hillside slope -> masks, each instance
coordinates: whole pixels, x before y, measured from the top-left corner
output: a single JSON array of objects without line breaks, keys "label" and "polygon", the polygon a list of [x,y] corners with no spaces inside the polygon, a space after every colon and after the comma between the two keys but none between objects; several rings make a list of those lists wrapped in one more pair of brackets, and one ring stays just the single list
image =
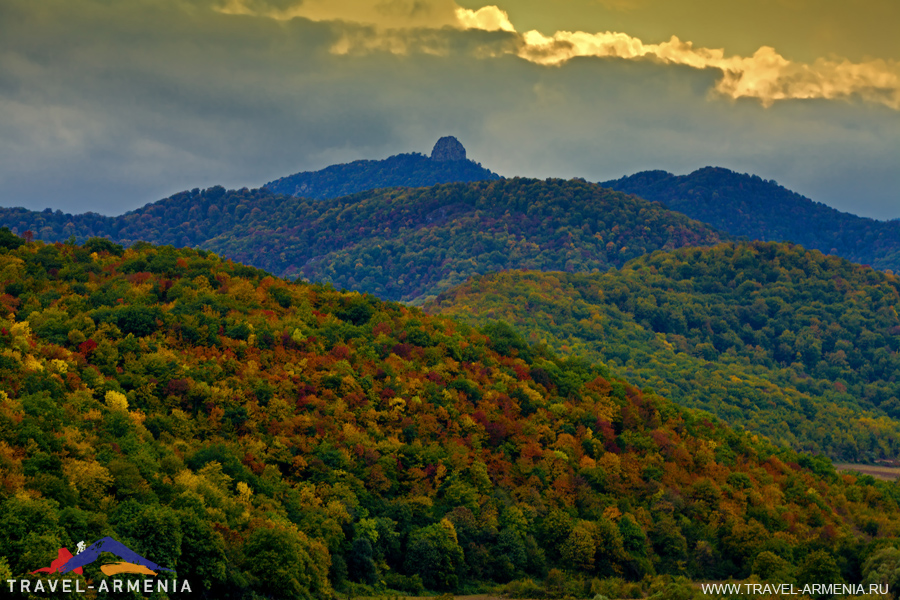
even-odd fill
[{"label": "hillside slope", "polygon": [[721,168],[707,167],[683,176],[676,176],[663,171],[649,171],[605,182],[600,185],[663,203],[671,208],[735,236],[764,241],[788,241],[876,268],[900,271],[900,221],[879,221],[841,212],[821,203],[812,201],[771,181]]},{"label": "hillside slope", "polygon": [[578,181],[517,179],[446,185],[429,188],[382,190],[325,202],[301,202],[279,214],[264,213],[205,243],[203,247],[279,274],[300,275],[310,280],[331,282],[340,287],[374,293],[382,298],[411,301],[424,299],[465,280],[469,275],[513,268],[579,271],[606,270],[654,249],[713,244],[722,239],[717,231],[654,204]]},{"label": "hillside slope", "polygon": [[653,203],[579,181],[517,179],[415,188],[376,190],[336,199],[312,200],[276,195],[262,189],[226,191],[221,187],[185,192],[118,217],[27,212],[22,209],[0,209],[0,223],[22,233],[29,229],[46,242],[103,235],[123,244],[145,241],[180,246],[197,246],[283,276],[331,282],[337,287],[369,292],[387,299],[412,301],[423,299],[464,281],[469,275],[513,268],[580,271],[605,270],[652,250],[690,245],[711,245],[724,239],[716,230]]},{"label": "hillside slope", "polygon": [[622,269],[597,275],[556,273],[510,272],[478,277],[438,297],[426,310],[482,325],[492,319],[504,319],[535,341],[544,341],[560,352],[607,364],[612,372],[656,391],[682,404],[709,410],[733,425],[764,434],[779,443],[849,461],[895,460],[900,452],[900,318],[900,279],[793,245],[755,242],[657,253],[628,262]]},{"label": "hillside slope", "polygon": [[267,183],[264,187],[276,193],[293,196],[317,199],[336,198],[374,189],[393,187],[427,187],[445,183],[495,180],[501,177],[467,158],[465,148],[454,137],[445,137],[438,140],[430,157],[415,153],[395,155],[383,160],[359,160],[344,164],[333,165],[318,171],[298,173]]},{"label": "hillside slope", "polygon": [[[829,462],[782,450],[608,376],[607,372],[530,348],[507,329],[495,326],[482,334],[456,322],[363,295],[286,282],[204,252],[141,245],[127,250],[96,238],[81,246],[21,244],[0,232],[0,558],[0,568],[18,576],[50,563],[59,548],[109,535],[155,563],[174,570],[208,598],[328,598],[352,581],[409,590],[451,590],[480,581],[500,582],[527,575],[541,579],[551,567],[567,570],[569,578],[619,576],[634,580],[656,573],[718,579],[754,573],[803,580],[825,572],[830,581],[859,581],[871,567],[872,539],[888,545],[900,531],[897,486],[835,473]],[[92,565],[83,575],[96,581],[104,576]]]}]

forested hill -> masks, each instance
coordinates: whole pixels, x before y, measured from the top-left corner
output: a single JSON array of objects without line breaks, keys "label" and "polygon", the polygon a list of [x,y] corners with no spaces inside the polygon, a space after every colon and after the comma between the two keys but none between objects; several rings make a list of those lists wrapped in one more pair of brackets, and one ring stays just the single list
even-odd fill
[{"label": "forested hill", "polygon": [[332,201],[299,201],[279,214],[262,211],[225,234],[205,242],[204,248],[277,273],[333,282],[337,287],[370,292],[384,298],[410,301],[425,298],[464,281],[469,275],[513,268],[580,271],[605,270],[655,249],[714,244],[723,238],[713,229],[655,204],[579,181],[518,179],[445,185],[428,188],[378,190]]},{"label": "forested hill", "polygon": [[663,171],[648,171],[606,182],[601,185],[662,203],[671,208],[735,236],[766,241],[790,241],[827,254],[835,254],[857,263],[900,272],[900,221],[879,221],[842,212],[804,197],[770,181],[720,168],[707,167],[683,176],[676,176]]},{"label": "forested hill", "polygon": [[125,245],[143,241],[181,246],[197,246],[280,275],[334,283],[337,287],[370,292],[383,298],[409,300],[425,298],[464,281],[469,275],[513,268],[545,270],[602,271],[655,249],[714,244],[724,239],[716,230],[654,203],[579,181],[515,179],[484,182],[448,184],[426,188],[399,188],[370,191],[338,199],[314,200],[277,195],[263,189],[227,191],[220,187],[181,193],[116,218],[0,208],[0,226],[6,225],[21,234],[28,230],[44,241],[83,240],[91,236],[105,236]]},{"label": "forested hill", "polygon": [[[592,597],[595,577],[620,577],[609,582],[612,596],[645,594],[668,583],[653,575],[682,575],[705,580],[755,575],[766,580],[799,582],[880,581],[893,563],[900,525],[897,486],[862,476],[837,475],[828,461],[795,454],[631,386],[599,369],[530,347],[506,327],[494,325],[481,333],[456,322],[363,295],[284,281],[199,251],[141,245],[125,250],[99,238],[81,246],[22,242],[0,229],[0,573],[4,577],[57,578],[27,574],[56,560],[58,549],[109,536],[172,572],[158,575],[190,581],[195,598],[329,599],[336,593],[371,596],[387,587],[415,595],[423,590],[456,590],[527,577],[560,596]],[[104,579],[95,563],[75,578]]]},{"label": "forested hill", "polygon": [[466,157],[466,150],[454,137],[445,137],[437,142],[430,157],[416,153],[395,155],[383,160],[360,160],[345,164],[333,165],[319,171],[297,173],[266,184],[266,188],[276,193],[294,196],[318,199],[335,198],[373,189],[392,187],[426,187],[444,183],[495,180],[501,177]]},{"label": "forested hill", "polygon": [[824,453],[836,459],[855,461],[894,459],[900,454],[900,331],[900,278],[792,245],[756,242],[657,253],[630,261],[622,269],[597,275],[583,274],[511,272],[482,276],[442,295],[426,309],[481,325],[492,319],[506,320],[535,342],[545,342],[565,354],[607,364],[611,371],[684,404],[713,412],[731,424],[741,426],[795,448]]}]

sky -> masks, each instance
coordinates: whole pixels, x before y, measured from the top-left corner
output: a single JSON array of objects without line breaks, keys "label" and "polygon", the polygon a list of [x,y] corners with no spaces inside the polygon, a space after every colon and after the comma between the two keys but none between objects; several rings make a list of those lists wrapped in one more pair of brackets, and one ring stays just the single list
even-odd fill
[{"label": "sky", "polygon": [[710,165],[758,175],[841,210],[879,219],[900,218],[900,17],[900,1],[887,0],[497,0],[495,4],[459,0],[0,0],[0,205],[116,215],[186,189],[212,186],[255,187],[289,174],[362,158],[377,159],[404,152],[428,153],[439,136],[456,135],[473,159],[504,176],[583,178],[598,182],[653,168],[683,174]]}]

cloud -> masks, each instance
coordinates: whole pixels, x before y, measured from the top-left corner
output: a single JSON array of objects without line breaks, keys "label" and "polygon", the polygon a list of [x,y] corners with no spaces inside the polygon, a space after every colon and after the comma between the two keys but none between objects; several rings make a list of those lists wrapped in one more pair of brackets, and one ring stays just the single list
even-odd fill
[{"label": "cloud", "polygon": [[497,31],[516,32],[515,28],[510,21],[507,13],[496,6],[486,6],[476,10],[461,8],[456,9],[456,17],[459,24],[465,29],[477,29],[487,31]]},{"label": "cloud", "polygon": [[453,0],[381,0],[374,2],[367,0],[225,0],[213,8],[221,14],[262,17],[282,21],[300,18],[316,21],[341,21],[371,28],[379,33],[389,30],[450,27],[488,31],[515,31],[507,13],[496,6],[485,6],[476,10],[459,7]]},{"label": "cloud", "polygon": [[[331,52],[338,55],[358,56],[374,52],[384,52],[397,55],[416,53],[444,56],[450,52],[453,41],[452,30],[471,30],[487,32],[516,32],[506,13],[495,6],[486,6],[476,10],[461,8],[451,0],[382,0],[374,3],[368,0],[225,0],[223,4],[215,5],[214,10],[225,15],[259,17],[285,22],[295,19],[334,23],[339,38],[331,47]],[[495,50],[482,46],[472,50],[480,56],[485,57],[512,52],[513,44],[503,51]]]},{"label": "cloud", "polygon": [[787,60],[769,47],[762,47],[750,58],[736,57],[720,61],[720,65],[710,65],[722,69],[724,76],[716,85],[716,91],[733,98],[748,97],[757,98],[767,106],[778,100],[795,99],[839,99],[857,96],[867,101],[881,104],[900,111],[900,62],[877,60],[860,63],[822,59],[818,59],[811,65],[794,63]]},{"label": "cloud", "polygon": [[414,53],[438,56],[447,56],[450,52],[449,40],[445,37],[427,29],[403,30],[396,29],[380,30],[370,27],[342,27],[337,40],[329,49],[333,54],[345,56],[361,56],[376,52],[382,52],[398,55],[408,55]]},{"label": "cloud", "polygon": [[[698,47],[673,35],[668,42],[646,44],[638,38],[621,32],[558,31],[548,36],[536,30],[518,33],[507,13],[493,4],[476,9],[461,8],[452,0],[382,0],[378,2],[363,0],[227,0],[216,9],[223,14],[260,16],[282,21],[300,18],[316,21],[340,21],[348,24],[330,50],[339,55],[357,55],[373,52],[385,52],[401,55],[417,52],[445,56],[450,50],[445,30],[456,29],[501,32],[515,35],[518,41],[516,49],[508,43],[502,47],[481,46],[476,53],[485,58],[512,51],[522,59],[544,66],[559,66],[577,57],[616,58],[631,60],[653,60],[668,64],[686,65],[693,68],[718,70],[722,76],[714,85],[715,93],[732,99],[753,98],[770,107],[776,101],[796,99],[844,99],[854,97],[900,110],[900,65],[897,61],[875,60],[857,63],[821,58],[809,64],[790,61],[768,46],[760,47],[751,57],[726,56],[724,50]],[[633,7],[635,0],[602,0],[621,9]]]},{"label": "cloud", "polygon": [[439,28],[458,24],[456,13],[458,7],[452,0],[350,0],[226,0],[214,9],[223,14],[265,17],[280,21],[302,18],[317,22],[326,21],[343,21],[382,29],[415,28]]},{"label": "cloud", "polygon": [[612,57],[626,59],[648,59],[700,69],[718,69],[723,76],[715,85],[715,92],[731,98],[753,98],[770,107],[775,101],[791,99],[839,99],[857,96],[867,101],[881,104],[900,111],[900,62],[877,60],[861,63],[820,59],[810,65],[789,61],[770,47],[763,46],[750,57],[726,56],[723,49],[695,48],[691,42],[685,42],[674,36],[667,42],[645,45],[640,39],[618,32],[593,33],[560,31],[549,37],[536,31],[522,33],[518,56],[537,64],[558,66],[576,57]]},{"label": "cloud", "polygon": [[[900,155],[900,118],[883,104],[827,101],[777,102],[764,109],[758,101],[710,101],[709,92],[725,77],[721,69],[690,66],[647,54],[628,36],[618,39],[619,53],[633,52],[631,59],[569,56],[564,62],[543,64],[522,58],[524,33],[463,27],[454,4],[432,3],[431,22],[452,19],[451,25],[391,26],[412,19],[398,14],[415,3],[393,5],[396,15],[378,25],[339,19],[276,18],[227,14],[211,9],[223,0],[150,0],[116,3],[103,0],[5,0],[0,3],[0,167],[0,205],[117,214],[185,189],[221,184],[230,187],[256,186],[284,175],[363,158],[380,158],[403,152],[427,152],[441,135],[455,135],[465,144],[469,156],[505,176],[572,177],[605,180],[653,167],[683,173],[710,164],[769,177],[813,198],[856,213],[898,218],[896,191],[900,186],[895,157]],[[392,47],[365,46],[388,30],[404,45]],[[247,5],[287,11],[297,1]],[[344,54],[337,51],[344,36],[352,41]],[[666,51],[684,56],[687,50],[676,44]]]}]

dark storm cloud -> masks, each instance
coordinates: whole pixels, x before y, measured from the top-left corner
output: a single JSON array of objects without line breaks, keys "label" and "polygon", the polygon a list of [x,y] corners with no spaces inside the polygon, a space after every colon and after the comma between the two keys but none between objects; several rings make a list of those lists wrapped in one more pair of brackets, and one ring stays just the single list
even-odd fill
[{"label": "dark storm cloud", "polygon": [[[297,20],[285,25],[218,15],[209,11],[159,10],[144,6],[81,12],[76,2],[58,5],[54,15],[29,14],[21,27],[4,19],[2,65],[4,74],[2,150],[5,168],[2,174],[4,195],[17,191],[26,203],[58,205],[60,199],[79,207],[111,211],[148,201],[180,187],[225,182],[235,185],[255,177],[260,162],[288,144],[294,151],[309,152],[341,142],[340,130],[373,128],[352,114],[335,114],[316,90],[332,88],[326,49],[334,34],[327,27]],[[4,204],[15,201],[7,195]]]},{"label": "dark storm cloud", "polygon": [[[427,76],[421,61],[389,56],[337,57],[328,50],[341,36],[357,34],[362,28],[345,24],[314,23],[299,18],[286,22],[218,14],[202,7],[175,3],[101,4],[94,1],[6,4],[0,27],[0,103],[4,116],[0,129],[2,204],[114,212],[139,205],[183,188],[221,183],[232,186],[255,185],[297,169],[323,166],[333,161],[407,150],[417,121],[439,122],[443,94],[418,87],[413,79]],[[462,32],[448,32],[443,42],[447,52],[462,52]],[[489,43],[490,34],[475,32],[465,38],[476,44]],[[416,108],[423,95],[429,104]]]},{"label": "dark storm cloud", "polygon": [[[708,96],[719,73],[680,66],[591,58],[574,59],[561,67],[541,67],[507,54],[515,39],[503,32],[418,29],[392,34],[346,23],[277,20],[215,13],[209,3],[6,0],[0,12],[0,204],[115,214],[184,189],[220,184],[231,187],[254,186],[286,174],[359,158],[377,158],[405,151],[427,152],[440,135],[457,135],[468,148],[470,156],[504,175],[581,176],[600,181],[650,167],[686,172],[710,163],[760,174],[824,202],[859,213],[895,218],[898,175],[893,167],[900,152],[900,125],[890,108],[842,102],[784,102],[767,109],[752,101],[728,101]],[[346,56],[333,53],[341,40],[351,40]],[[404,49],[378,43],[394,34]]]}]

